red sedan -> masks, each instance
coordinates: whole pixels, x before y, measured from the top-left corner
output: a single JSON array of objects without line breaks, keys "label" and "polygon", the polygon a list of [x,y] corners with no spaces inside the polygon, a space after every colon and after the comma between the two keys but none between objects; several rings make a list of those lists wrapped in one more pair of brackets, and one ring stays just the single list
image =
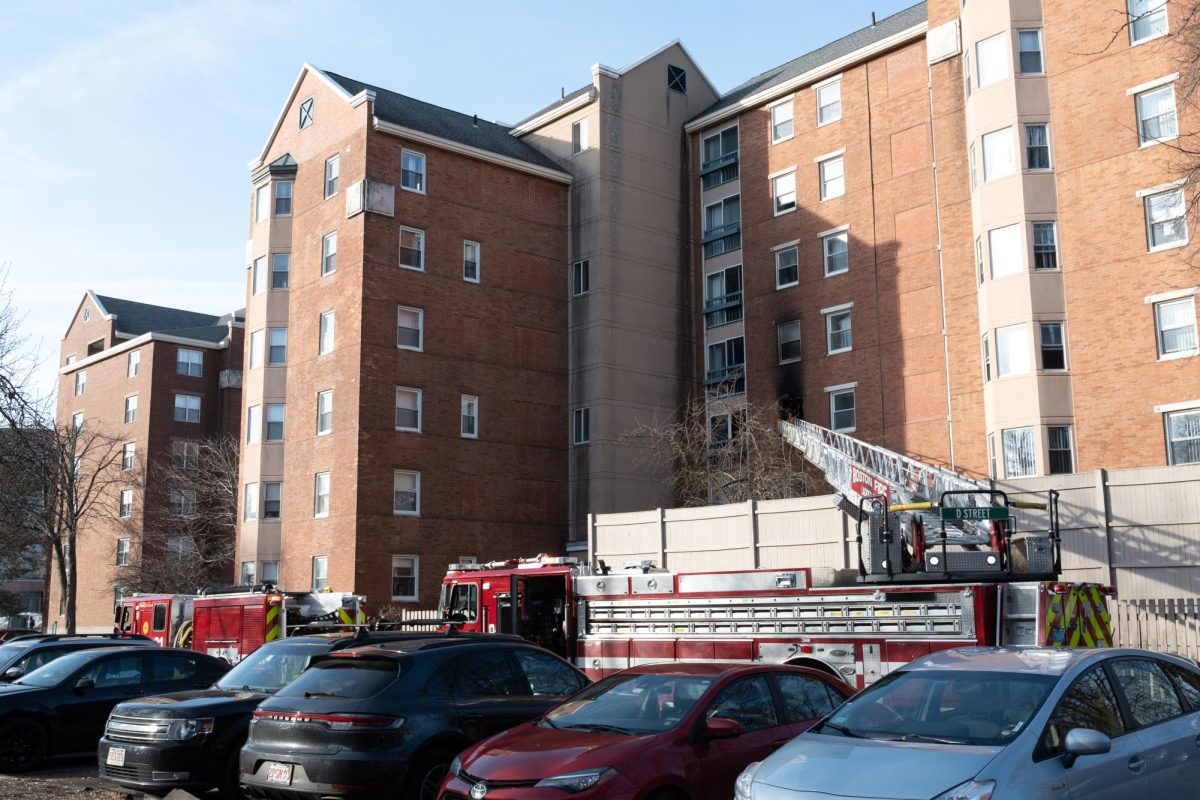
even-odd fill
[{"label": "red sedan", "polygon": [[590,798],[633,800],[686,797],[690,800],[730,800],[736,777],[749,762],[761,760],[823,717],[855,691],[836,678],[812,669],[791,666],[706,663],[666,663],[635,667],[610,676],[575,695],[540,718],[479,742],[453,761],[442,789],[442,800],[468,797],[474,800],[562,800],[564,794]]}]

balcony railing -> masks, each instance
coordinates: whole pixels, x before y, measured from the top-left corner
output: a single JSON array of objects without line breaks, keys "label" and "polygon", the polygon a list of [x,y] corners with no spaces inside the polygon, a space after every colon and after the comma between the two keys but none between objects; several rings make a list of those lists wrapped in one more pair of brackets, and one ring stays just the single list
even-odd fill
[{"label": "balcony railing", "polygon": [[738,151],[730,153],[703,163],[700,172],[702,180],[702,189],[707,190],[737,178],[739,174],[738,163]]},{"label": "balcony railing", "polygon": [[706,302],[703,310],[706,328],[712,328],[742,319],[742,292],[734,292],[718,297],[712,298]]},{"label": "balcony railing", "polygon": [[745,393],[745,364],[737,364],[732,366],[707,370],[705,386],[711,397],[721,397]]},{"label": "balcony railing", "polygon": [[702,241],[704,259],[712,258],[736,250],[740,248],[740,222],[733,222],[705,232]]},{"label": "balcony railing", "polygon": [[1175,138],[1178,134],[1177,118],[1175,111],[1171,111],[1142,120],[1142,142]]}]

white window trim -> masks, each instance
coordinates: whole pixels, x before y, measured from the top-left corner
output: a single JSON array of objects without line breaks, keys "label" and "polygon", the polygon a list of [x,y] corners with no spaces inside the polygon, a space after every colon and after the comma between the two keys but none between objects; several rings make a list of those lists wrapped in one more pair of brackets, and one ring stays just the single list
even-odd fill
[{"label": "white window trim", "polygon": [[[570,141],[571,156],[575,157],[589,150],[590,148],[590,124],[588,116],[584,116],[571,122]],[[575,132],[577,128],[579,131],[579,149],[575,149]]]},{"label": "white window trim", "polygon": [[[464,395],[460,395],[460,437],[470,439],[478,439],[480,426],[480,406],[479,397],[474,395]],[[462,410],[464,403],[468,400],[473,401],[475,410],[474,417],[474,433],[468,434],[462,432]]]},{"label": "white window trim", "polygon": [[1200,295],[1200,286],[1171,291],[1144,297],[1144,304],[1156,304],[1185,298],[1194,295]]},{"label": "white window trim", "polygon": [[1197,346],[1190,349],[1165,354],[1161,352],[1161,332],[1157,307],[1161,303],[1171,302],[1188,298],[1188,293],[1168,300],[1155,301],[1152,306],[1155,341],[1158,362],[1170,361],[1194,357],[1200,354],[1200,303],[1193,302],[1193,331],[1197,339]]},{"label": "white window trim", "polygon": [[[1017,134],[1018,123],[1013,123],[981,134],[979,138],[982,164],[982,184],[990,183],[1006,179],[1021,173],[1023,164],[1024,147],[1022,143],[1013,141]],[[1000,175],[989,177],[988,172],[988,162],[985,138],[1006,132],[1008,135],[1012,157],[1013,171]],[[1023,125],[1019,126],[1023,129]]]},{"label": "white window trim", "polygon": [[768,175],[768,180],[773,180],[776,178],[781,177],[791,172],[795,172],[798,168],[798,165],[794,164],[787,167],[776,171]]},{"label": "white window trim", "polygon": [[[1065,319],[1061,317],[1055,317],[1046,319],[1035,319],[1036,331],[1036,340],[1035,345],[1036,353],[1035,372],[1053,375],[1065,374],[1071,372],[1071,362],[1069,350],[1067,328]],[[1044,346],[1042,342],[1042,324],[1057,324],[1061,330],[1063,359],[1064,366],[1060,368],[1048,368],[1044,366]]]},{"label": "white window trim", "polygon": [[1126,90],[1126,96],[1134,96],[1166,85],[1174,82],[1179,79],[1180,73],[1176,72],[1169,75],[1156,79],[1131,87]]},{"label": "white window trim", "polygon": [[851,309],[854,305],[853,301],[850,302],[830,307],[823,308],[819,311],[822,315],[826,315]]},{"label": "white window trim", "polygon": [[404,191],[415,193],[421,195],[427,195],[426,189],[414,189],[408,188],[403,185],[403,157],[405,153],[419,155],[422,159],[422,163],[423,167],[422,172],[422,184],[427,186],[428,180],[427,170],[428,160],[426,154],[422,152],[406,148],[402,148],[402,152],[400,166],[401,173],[400,188]]},{"label": "white window trim", "polygon": [[829,386],[823,388],[826,393],[830,393],[842,391],[850,389],[855,389],[858,385],[858,381]]},{"label": "white window trim", "polygon": [[[831,387],[826,387],[825,391],[827,395],[830,414],[830,429],[838,433],[852,433],[856,432],[857,426],[857,394],[856,392],[857,382],[853,382]],[[854,396],[854,413],[855,425],[848,428],[834,428],[834,415],[835,411],[833,403],[835,395],[845,392],[853,392]]]},{"label": "white window trim", "polygon": [[[398,251],[398,264],[399,268],[413,271],[425,272],[426,254],[426,233],[424,230],[402,225],[398,236],[402,237],[404,232],[417,233],[420,237],[420,266],[418,267],[407,265],[400,261]],[[399,242],[402,238],[398,242],[398,247],[404,247]]]},{"label": "white window trim", "polygon": [[[416,400],[417,426],[412,428],[395,425],[395,430],[399,432],[409,432],[422,433],[423,417],[423,390],[413,387],[399,386],[398,384],[395,388],[395,393],[404,392],[411,392],[416,394]],[[394,397],[393,412],[399,407],[395,405],[395,399]],[[393,413],[393,421],[395,421],[395,413]]]},{"label": "white window trim", "polygon": [[[473,240],[463,239],[463,263],[464,269],[463,280],[470,283],[479,284],[481,280],[482,266],[482,248],[480,242]],[[468,278],[465,273],[466,257],[466,250],[468,245],[474,245],[475,249],[476,257],[475,263],[476,277],[472,278]],[[424,257],[422,261],[424,264]]]},{"label": "white window trim", "polygon": [[[336,346],[336,309],[327,309],[319,313],[318,320],[318,357],[332,354]],[[321,332],[321,324],[323,319],[328,316],[333,320],[332,334],[330,337],[330,347],[327,351],[322,349],[324,338]]]},{"label": "white window trim", "polygon": [[[795,93],[771,102],[767,107],[768,119],[768,124],[770,135],[770,144],[775,145],[792,139],[795,135],[795,112],[794,103]],[[786,104],[792,104],[792,132],[786,136],[775,139],[774,132],[773,110],[778,107]]]},{"label": "white window trim", "polygon": [[[799,318],[776,324],[777,338],[777,358],[779,366],[780,365],[802,362],[802,356],[796,356],[795,358],[785,359],[782,356],[782,348],[784,343],[780,336],[780,332],[784,326],[795,324],[800,325],[801,321]],[[803,330],[801,326],[799,339],[789,341],[803,342]]]},{"label": "white window trim", "polygon": [[414,602],[418,601],[419,595],[419,585],[420,559],[419,555],[413,554],[392,554],[392,564],[394,570],[395,558],[408,558],[413,560],[413,579],[414,593],[411,595],[391,595],[391,600],[398,602]]},{"label": "white window trim", "polygon": [[[1018,79],[1024,76],[1043,77],[1047,74],[1046,67],[1046,57],[1044,31],[1043,27],[1018,27],[1014,32],[1013,42],[1015,46],[1013,68],[1013,76]],[[1038,52],[1041,62],[1041,69],[1036,72],[1023,72],[1021,68],[1020,57],[1023,52],[1029,52],[1021,50],[1020,35],[1023,33],[1036,33],[1038,38]]]},{"label": "white window trim", "polygon": [[837,227],[822,231],[816,235],[818,239],[823,239],[829,236],[849,231],[851,228],[851,224],[846,224]]},{"label": "white window trim", "polygon": [[1170,3],[1165,3],[1162,8],[1166,17],[1166,32],[1157,34],[1141,39],[1133,40],[1134,30],[1134,17],[1128,14],[1129,7],[1127,0],[1126,1],[1125,13],[1129,36],[1129,45],[1131,48],[1151,42],[1170,35],[1171,31],[1171,23],[1169,11]]},{"label": "white window trim", "polygon": [[[799,244],[800,239],[793,242],[771,248],[776,284],[775,288],[778,290],[789,288],[799,285],[800,281]],[[796,249],[797,253],[796,276],[796,280],[785,283],[779,283],[779,274],[778,257],[779,253],[792,248]]]},{"label": "white window trim", "polygon": [[[845,196],[847,192],[847,177],[844,157],[845,147],[837,154],[824,157],[815,160],[818,168],[818,181],[819,203]],[[824,171],[824,166],[833,160],[840,160],[842,165],[842,174],[841,179],[842,185],[841,192],[837,194],[826,193],[826,186],[827,180]]]},{"label": "white window trim", "polygon": [[825,340],[827,351],[827,355],[833,355],[852,351],[853,347],[851,335],[851,346],[834,349],[830,348],[832,331],[831,325],[832,315],[849,311],[853,303],[820,312],[824,315],[825,331]]},{"label": "white window trim", "polygon": [[[316,423],[315,427],[316,431],[316,436],[325,436],[330,435],[333,431],[333,423],[332,419],[333,407],[332,403],[333,389],[319,390],[316,397]],[[330,411],[331,416],[329,429],[325,430],[321,430],[320,425],[321,408],[320,403],[321,396],[325,394],[329,394],[331,398]]]},{"label": "white window trim", "polygon": [[[1186,179],[1181,179],[1155,191],[1149,191],[1143,190],[1138,193],[1142,206],[1143,225],[1146,237],[1147,253],[1156,253],[1184,247],[1190,244],[1190,237],[1191,233],[1188,229],[1188,218],[1186,189],[1183,188],[1186,183]],[[1146,199],[1155,195],[1170,192],[1177,189],[1183,191],[1184,213],[1182,217],[1185,229],[1185,236],[1182,240],[1159,245],[1151,245],[1151,226]]]},{"label": "white window trim", "polygon": [[[1142,134],[1140,112],[1139,112],[1137,95],[1163,88],[1172,82],[1156,84],[1134,94],[1136,131],[1139,141],[1139,149],[1144,149],[1179,139],[1178,126],[1178,118],[1179,114],[1178,103],[1178,98],[1172,85],[1172,97],[1176,118],[1176,125],[1177,131],[1175,135],[1162,138],[1153,138],[1141,141]],[[1178,77],[1178,73],[1174,73],[1175,77]]]},{"label": "white window trim", "polygon": [[[325,234],[321,238],[320,262],[318,272],[319,278],[329,277],[337,272],[337,236],[338,232],[336,230]],[[332,238],[334,245],[334,249],[332,253],[334,260],[334,268],[326,272],[325,267],[326,260],[328,255],[326,251],[326,243]],[[289,280],[290,278],[290,263],[289,265]]]},{"label": "white window trim", "polygon": [[[417,470],[393,469],[393,516],[398,516],[419,517],[421,506],[421,472]],[[395,476],[398,474],[408,474],[414,476],[415,509],[412,511],[398,511],[395,507]]]},{"label": "white window trim", "polygon": [[425,340],[424,331],[424,311],[420,308],[398,305],[397,310],[396,327],[399,328],[399,315],[401,311],[406,311],[415,312],[418,317],[418,328],[420,341],[420,345],[416,347],[406,345],[396,344],[397,349],[406,350],[416,352],[423,352],[423,348]]},{"label": "white window trim", "polygon": [[[1054,171],[1055,165],[1050,120],[1026,120],[1021,123],[1022,142],[1021,147],[1022,171],[1028,173],[1046,173]],[[1033,168],[1028,166],[1028,154],[1029,146],[1027,129],[1031,126],[1044,126],[1046,133],[1046,146],[1049,165],[1043,168]]]},{"label": "white window trim", "polygon": [[813,162],[818,164],[825,161],[845,155],[848,149],[844,147],[837,150],[813,158]]},{"label": "white window trim", "polygon": [[840,110],[837,117],[823,122],[820,119],[820,90],[841,82],[843,76],[842,72],[837,74],[812,85],[811,88],[813,92],[813,100],[815,107],[817,127],[819,128],[836,122],[842,120],[842,114]]},{"label": "white window trim", "polygon": [[799,245],[803,240],[798,239],[773,246],[770,248],[770,252],[774,253],[775,252]]},{"label": "white window trim", "polygon": [[[336,153],[324,161],[322,178],[323,182],[322,187],[323,195],[323,199],[328,200],[337,195],[341,188],[340,169],[340,153]],[[329,183],[328,174],[328,165],[336,159],[338,166],[338,173],[337,180],[338,188],[331,193],[327,192]]]},{"label": "white window trim", "polygon": [[1187,182],[1186,178],[1139,190],[1135,194],[1135,198],[1140,199],[1150,196],[1162,193],[1185,186]]},{"label": "white window trim", "polygon": [[1153,409],[1155,413],[1170,413],[1178,411],[1186,411],[1200,408],[1200,398],[1191,400],[1165,404],[1156,405]]},{"label": "white window trim", "polygon": [[819,235],[823,276],[826,278],[848,273],[849,271],[849,241],[847,235],[847,262],[845,268],[836,271],[830,272],[828,268],[828,259],[829,255],[826,248],[827,240],[848,231],[850,225],[845,225],[840,228]]},{"label": "white window trim", "polygon": [[[798,184],[796,178],[796,166],[789,169],[783,170],[768,177],[772,200],[773,216],[777,217],[795,212],[798,208]],[[779,197],[776,191],[775,181],[779,178],[781,178],[789,174],[793,175],[793,195],[796,195],[790,208],[780,210],[779,205]]]},{"label": "white window trim", "polygon": [[[331,470],[322,472],[314,473],[314,518],[327,518],[330,514],[330,509],[332,497],[332,485]],[[325,512],[318,512],[318,498],[320,497],[318,489],[319,478],[322,474],[328,477],[328,490]]]}]

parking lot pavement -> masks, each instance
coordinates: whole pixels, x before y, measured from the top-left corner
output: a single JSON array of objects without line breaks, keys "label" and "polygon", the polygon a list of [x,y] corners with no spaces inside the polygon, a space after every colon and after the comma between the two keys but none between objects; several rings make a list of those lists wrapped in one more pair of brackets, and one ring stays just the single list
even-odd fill
[{"label": "parking lot pavement", "polygon": [[104,783],[98,778],[95,756],[74,757],[51,759],[43,768],[31,773],[15,775],[0,775],[0,798],[27,798],[31,800],[57,800],[61,798],[86,797],[90,800],[123,800],[143,797],[140,793],[131,795]]}]

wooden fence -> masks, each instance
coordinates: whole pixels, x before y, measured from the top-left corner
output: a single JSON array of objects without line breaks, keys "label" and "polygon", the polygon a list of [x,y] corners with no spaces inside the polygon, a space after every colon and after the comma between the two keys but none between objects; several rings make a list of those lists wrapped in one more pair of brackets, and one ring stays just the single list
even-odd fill
[{"label": "wooden fence", "polygon": [[1119,600],[1115,604],[1114,618],[1116,645],[1121,646],[1143,648],[1160,652],[1173,654],[1196,661],[1200,660],[1200,598],[1184,598]]}]

